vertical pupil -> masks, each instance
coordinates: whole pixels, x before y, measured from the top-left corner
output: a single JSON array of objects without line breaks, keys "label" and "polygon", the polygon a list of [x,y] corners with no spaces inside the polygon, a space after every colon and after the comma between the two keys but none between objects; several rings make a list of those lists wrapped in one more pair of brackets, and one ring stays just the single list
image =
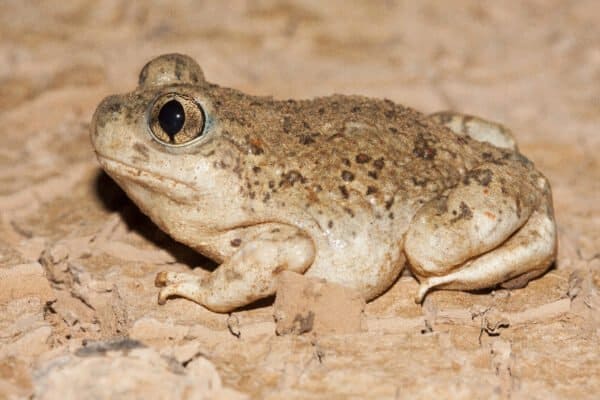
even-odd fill
[{"label": "vertical pupil", "polygon": [[158,118],[159,123],[161,127],[171,138],[181,130],[185,122],[185,114],[183,106],[176,100],[170,100],[162,106],[159,113]]}]

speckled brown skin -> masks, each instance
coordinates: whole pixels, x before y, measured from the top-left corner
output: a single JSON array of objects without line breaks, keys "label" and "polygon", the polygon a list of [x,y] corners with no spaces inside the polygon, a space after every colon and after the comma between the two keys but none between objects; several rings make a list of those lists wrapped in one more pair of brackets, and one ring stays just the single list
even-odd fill
[{"label": "speckled brown skin", "polygon": [[[422,284],[418,300],[433,286],[457,289],[477,289],[519,279],[526,281],[545,272],[555,255],[556,239],[550,189],[544,177],[507,141],[494,145],[483,142],[488,131],[502,138],[509,138],[494,124],[455,114],[430,117],[391,101],[340,95],[301,101],[252,96],[206,82],[199,67],[188,56],[166,55],[147,63],[140,75],[140,84],[133,93],[105,98],[96,110],[91,137],[102,166],[155,223],[175,238],[222,264],[212,275],[201,279],[164,273],[157,277],[162,302],[169,295],[182,295],[218,311],[226,311],[274,292],[277,271],[291,269],[356,288],[369,300],[384,291],[397,277],[407,259]],[[155,115],[148,111],[155,99],[170,92],[200,105],[205,121],[201,137],[179,146],[166,146],[149,133]],[[483,132],[476,141],[468,135],[473,126]],[[481,254],[493,256],[480,267],[477,261]]]}]

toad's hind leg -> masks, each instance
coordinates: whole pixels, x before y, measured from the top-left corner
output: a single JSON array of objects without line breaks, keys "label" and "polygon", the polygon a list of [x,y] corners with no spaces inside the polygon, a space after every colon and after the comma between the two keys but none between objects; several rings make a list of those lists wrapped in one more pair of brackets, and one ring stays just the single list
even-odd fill
[{"label": "toad's hind leg", "polygon": [[555,256],[556,248],[556,231],[553,215],[550,187],[545,178],[517,160],[503,164],[486,164],[470,172],[466,179],[443,196],[425,205],[415,216],[406,234],[404,248],[412,270],[421,283],[416,300],[421,303],[427,291],[434,287],[459,290],[473,290],[493,287],[500,284],[513,287],[541,275],[550,265]]},{"label": "toad's hind leg", "polygon": [[421,302],[429,290],[434,287],[447,289],[462,290],[471,290],[494,287],[498,284],[502,287],[510,289],[523,287],[531,280],[543,274],[550,266],[555,257],[556,249],[556,233],[554,223],[546,211],[547,205],[543,204],[540,208],[533,212],[526,224],[500,247],[480,256],[464,264],[451,273],[441,276],[434,276],[421,280],[416,298],[416,302]]},{"label": "toad's hind leg", "polygon": [[211,273],[202,278],[193,275],[169,272],[160,272],[157,276],[155,282],[156,286],[162,287],[159,294],[159,304],[164,304],[169,296],[180,296],[198,303],[213,311],[220,312],[227,312],[273,294],[276,288],[276,277],[280,271],[289,270],[302,273],[311,265],[315,255],[315,250],[312,240],[294,228],[290,227],[280,228],[265,232],[242,245],[238,251]]},{"label": "toad's hind leg", "polygon": [[428,118],[441,125],[444,125],[458,135],[465,135],[482,142],[487,142],[497,147],[518,151],[517,145],[512,133],[509,129],[498,123],[490,121],[477,117],[450,111],[443,111],[429,115]]}]

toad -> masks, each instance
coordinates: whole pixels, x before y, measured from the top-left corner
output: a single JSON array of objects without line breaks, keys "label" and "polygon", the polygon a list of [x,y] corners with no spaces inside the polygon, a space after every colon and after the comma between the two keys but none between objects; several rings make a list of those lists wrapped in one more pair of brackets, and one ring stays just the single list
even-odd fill
[{"label": "toad", "polygon": [[220,264],[214,271],[198,274],[161,271],[155,278],[161,304],[174,295],[187,298],[217,312],[227,312],[275,293],[278,273],[288,270],[354,288],[368,301],[378,296],[393,284],[406,264],[420,283],[415,301],[421,302],[430,289],[472,290],[495,287],[516,288],[545,273],[555,258],[557,240],[550,185],[545,177],[519,151],[509,130],[498,124],[459,113],[447,112],[426,115],[390,100],[338,95],[306,100],[282,100],[254,96],[208,82],[196,61],[185,55],[167,53],[147,63],[141,71],[137,88],[128,94],[107,96],[96,109],[91,128],[91,140],[100,164],[147,216],[170,236]]}]

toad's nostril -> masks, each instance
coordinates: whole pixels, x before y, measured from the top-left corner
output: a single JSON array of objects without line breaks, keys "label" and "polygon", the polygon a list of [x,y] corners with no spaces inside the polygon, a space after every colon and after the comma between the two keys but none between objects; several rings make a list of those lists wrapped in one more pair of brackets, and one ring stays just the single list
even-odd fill
[{"label": "toad's nostril", "polygon": [[114,116],[120,113],[122,104],[119,97],[114,94],[103,99],[96,109],[93,115],[90,127],[90,133],[92,140],[96,139],[99,135],[99,131],[108,123],[116,117]]},{"label": "toad's nostril", "polygon": [[169,136],[171,139],[183,128],[185,121],[185,112],[183,106],[176,100],[171,100],[164,104],[160,110],[158,117],[158,120],[161,127]]}]

